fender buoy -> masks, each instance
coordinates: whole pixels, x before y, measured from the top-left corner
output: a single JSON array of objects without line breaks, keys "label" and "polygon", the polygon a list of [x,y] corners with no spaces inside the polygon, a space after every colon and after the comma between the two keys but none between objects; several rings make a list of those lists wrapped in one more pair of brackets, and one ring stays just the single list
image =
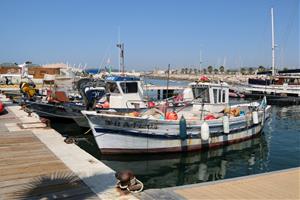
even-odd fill
[{"label": "fender buoy", "polygon": [[1,114],[4,110],[4,105],[0,100],[0,112]]},{"label": "fender buoy", "polygon": [[209,126],[207,122],[205,121],[204,121],[201,126],[201,139],[206,141],[207,140],[208,140],[210,135],[209,130]]},{"label": "fender buoy", "polygon": [[258,112],[256,111],[254,111],[252,112],[253,124],[258,124],[259,122],[258,116]]},{"label": "fender buoy", "polygon": [[185,140],[187,137],[186,125],[186,121],[183,115],[182,115],[179,123],[179,127],[180,133],[179,132],[181,140]]},{"label": "fender buoy", "polygon": [[229,134],[230,131],[229,126],[229,120],[228,116],[224,116],[223,119],[223,130],[225,134]]}]

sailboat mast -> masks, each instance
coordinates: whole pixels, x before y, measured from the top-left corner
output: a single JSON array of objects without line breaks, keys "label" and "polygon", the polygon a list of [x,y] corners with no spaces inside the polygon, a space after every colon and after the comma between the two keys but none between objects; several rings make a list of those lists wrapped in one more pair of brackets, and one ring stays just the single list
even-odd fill
[{"label": "sailboat mast", "polygon": [[273,8],[271,8],[271,19],[272,35],[272,76],[276,75],[275,74],[275,43],[274,28],[274,19],[273,12]]},{"label": "sailboat mast", "polygon": [[[118,41],[117,48],[120,43],[121,45],[120,32],[120,27],[118,27]],[[119,55],[118,63],[119,61],[119,73],[121,73],[121,59]],[[119,54],[120,56],[121,54],[121,48],[119,48]]]},{"label": "sailboat mast", "polygon": [[200,70],[199,68],[200,71],[199,71],[201,75],[201,69],[202,71],[201,67],[202,69],[202,51],[200,51],[200,59],[199,66]]}]

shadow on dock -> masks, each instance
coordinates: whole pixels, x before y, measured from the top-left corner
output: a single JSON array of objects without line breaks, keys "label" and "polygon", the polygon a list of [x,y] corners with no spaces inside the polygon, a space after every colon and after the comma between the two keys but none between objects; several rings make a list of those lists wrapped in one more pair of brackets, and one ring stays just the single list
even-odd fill
[{"label": "shadow on dock", "polygon": [[42,175],[34,178],[30,181],[22,186],[20,188],[13,196],[18,199],[54,199],[69,198],[74,199],[72,198],[81,199],[98,199],[95,193],[100,193],[104,191],[96,191],[92,192],[88,186],[84,182],[90,179],[106,180],[107,178],[111,178],[111,173],[108,174],[94,175],[90,177],[82,178],[82,180],[75,174],[72,172],[59,171],[48,175]]}]

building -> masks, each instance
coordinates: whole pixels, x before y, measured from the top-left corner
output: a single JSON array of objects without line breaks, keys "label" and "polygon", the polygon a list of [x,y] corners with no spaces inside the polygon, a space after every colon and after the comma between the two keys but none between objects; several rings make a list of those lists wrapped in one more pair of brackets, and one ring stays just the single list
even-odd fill
[{"label": "building", "polygon": [[4,63],[0,64],[0,74],[21,74],[21,68],[15,63]]},{"label": "building", "polygon": [[4,63],[0,64],[0,74],[20,74],[21,76],[22,70],[22,66],[24,67],[26,72],[28,75],[32,75],[34,79],[43,79],[45,74],[54,75],[59,75],[61,74],[61,70],[62,68],[66,68],[66,65],[62,63],[45,65],[44,66],[37,64],[33,64],[30,62],[26,62],[25,64],[19,65],[15,63]]},{"label": "building", "polygon": [[60,68],[49,68],[41,66],[29,66],[28,69],[28,74],[33,76],[33,78],[38,79],[43,79],[45,74],[54,75],[59,75],[60,73]]}]

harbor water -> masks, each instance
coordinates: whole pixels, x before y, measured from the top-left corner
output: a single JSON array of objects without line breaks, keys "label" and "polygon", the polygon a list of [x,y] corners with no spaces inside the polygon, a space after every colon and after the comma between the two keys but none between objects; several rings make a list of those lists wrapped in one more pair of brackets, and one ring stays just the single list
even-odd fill
[{"label": "harbor water", "polygon": [[[250,140],[216,149],[198,152],[149,155],[123,155],[119,156],[105,155],[102,156],[97,146],[91,133],[82,135],[86,130],[79,129],[75,123],[64,123],[58,122],[52,123],[52,127],[56,129],[62,134],[77,137],[79,146],[86,151],[116,171],[130,169],[144,184],[146,189],[153,188],[159,188],[184,185],[244,176],[266,172],[296,167],[300,167],[300,106],[287,106],[283,107],[277,106],[272,106],[272,112],[271,117],[266,123],[262,133],[257,137]],[[172,84],[179,84],[175,82]]]}]

